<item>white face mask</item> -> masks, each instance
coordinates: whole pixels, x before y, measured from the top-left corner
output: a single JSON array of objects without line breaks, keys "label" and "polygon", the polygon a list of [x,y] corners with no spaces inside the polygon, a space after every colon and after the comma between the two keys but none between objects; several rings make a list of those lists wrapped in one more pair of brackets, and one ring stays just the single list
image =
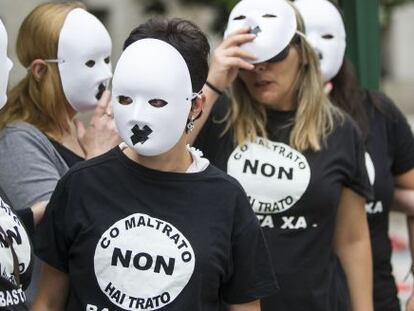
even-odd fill
[{"label": "white face mask", "polygon": [[294,2],[304,20],[306,32],[306,37],[308,41],[316,50],[320,57],[321,71],[325,81],[330,81],[338,72],[342,65],[346,47],[346,36],[344,24],[340,14],[333,4],[325,0],[301,0]]},{"label": "white face mask", "polygon": [[110,78],[112,77],[110,59],[112,44],[111,39],[107,31],[103,25],[96,17],[82,9],[76,8],[69,13],[66,18],[59,37],[58,52],[58,59],[60,75],[64,92],[67,100],[76,111],[82,111],[93,110],[96,106],[98,100],[106,88]]},{"label": "white face mask", "polygon": [[240,46],[245,50],[255,55],[258,58],[250,63],[260,63],[268,60],[280,53],[283,49],[287,47],[295,34],[297,27],[294,9],[284,0],[242,0],[234,7],[230,14],[228,24],[225,33],[225,37],[231,33],[243,27],[250,27],[251,33],[255,33],[258,36],[251,42],[246,43]]},{"label": "white face mask", "polygon": [[163,41],[155,39],[141,39],[132,44],[122,53],[115,70],[113,81],[113,101],[114,119],[120,135],[124,141],[139,154],[145,156],[154,156],[162,154],[174,147],[183,135],[190,112],[192,99],[199,94],[193,94],[190,74],[185,61],[181,55],[175,48]]},{"label": "white face mask", "polygon": [[7,87],[8,83],[9,73],[13,65],[10,59],[8,58],[7,53],[8,39],[6,30],[1,20],[0,21],[0,109],[3,107],[7,100]]}]

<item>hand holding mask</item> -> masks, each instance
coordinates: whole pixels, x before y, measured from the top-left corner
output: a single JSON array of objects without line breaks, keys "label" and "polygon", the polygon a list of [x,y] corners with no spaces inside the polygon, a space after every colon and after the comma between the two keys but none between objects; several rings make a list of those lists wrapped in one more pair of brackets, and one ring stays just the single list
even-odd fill
[{"label": "hand holding mask", "polygon": [[258,58],[250,62],[254,64],[265,62],[283,51],[289,44],[296,32],[297,27],[294,9],[284,0],[242,0],[233,9],[230,14],[227,28],[225,32],[225,37],[235,31],[244,27],[250,28],[250,32],[255,34],[257,38],[252,41],[242,44],[240,47]]},{"label": "hand holding mask", "polygon": [[82,122],[76,119],[75,120],[75,124],[77,128],[78,140],[84,152],[87,159],[95,157],[108,151],[120,143],[121,143],[121,140],[116,129],[114,121],[111,114],[108,111],[111,99],[111,93],[106,90],[103,93],[91,118],[89,127],[85,128]]}]

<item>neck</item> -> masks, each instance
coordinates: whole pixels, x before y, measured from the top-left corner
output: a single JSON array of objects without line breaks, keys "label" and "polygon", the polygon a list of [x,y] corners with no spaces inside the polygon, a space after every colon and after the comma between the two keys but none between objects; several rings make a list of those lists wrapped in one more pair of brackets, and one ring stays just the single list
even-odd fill
[{"label": "neck", "polygon": [[184,135],[180,140],[172,149],[167,152],[160,155],[154,156],[145,156],[137,154],[133,149],[129,148],[125,149],[124,153],[127,157],[145,167],[155,170],[167,172],[185,173],[193,161],[191,155],[187,149],[186,144],[187,143]]},{"label": "neck", "polygon": [[273,104],[270,108],[277,111],[291,111],[296,109],[297,107],[297,95],[293,88],[293,84],[288,93],[278,101],[279,102]]}]

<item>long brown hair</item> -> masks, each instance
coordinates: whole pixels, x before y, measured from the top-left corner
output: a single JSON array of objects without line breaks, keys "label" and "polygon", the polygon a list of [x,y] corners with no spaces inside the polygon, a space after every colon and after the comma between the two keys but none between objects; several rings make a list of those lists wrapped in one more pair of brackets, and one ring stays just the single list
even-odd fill
[{"label": "long brown hair", "polygon": [[4,128],[8,123],[19,121],[26,121],[45,133],[61,134],[69,128],[69,117],[68,104],[63,91],[57,64],[53,63],[46,63],[47,69],[42,78],[38,81],[33,75],[30,66],[35,59],[56,59],[57,55],[59,36],[66,17],[71,10],[85,7],[79,2],[72,1],[63,3],[47,3],[37,6],[24,20],[19,30],[16,47],[17,55],[20,62],[28,70],[26,76],[9,92],[7,102],[0,113],[0,129]]},{"label": "long brown hair", "polygon": [[[354,69],[350,60],[345,57],[342,65],[338,73],[331,81],[333,88],[329,95],[332,103],[348,113],[358,125],[362,133],[364,139],[366,139],[368,135],[369,125],[369,119],[364,105],[368,95],[359,85]],[[375,100],[371,102],[375,104]]]},{"label": "long brown hair", "polygon": [[[319,60],[313,49],[303,36],[297,34],[291,44],[298,52],[301,62],[298,74],[293,86],[298,104],[293,127],[290,137],[290,145],[299,151],[310,150],[320,150],[326,138],[336,126],[337,122],[343,120],[343,115],[340,110],[332,105],[323,90],[323,83],[319,69]],[[242,144],[247,140],[254,141],[258,135],[266,138],[266,125],[267,121],[265,107],[253,99],[239,76],[233,83],[231,90],[232,99],[229,113],[225,119],[226,124],[225,131],[232,129],[235,143]],[[304,24],[301,17],[294,7],[298,26],[297,31],[304,33]]]}]

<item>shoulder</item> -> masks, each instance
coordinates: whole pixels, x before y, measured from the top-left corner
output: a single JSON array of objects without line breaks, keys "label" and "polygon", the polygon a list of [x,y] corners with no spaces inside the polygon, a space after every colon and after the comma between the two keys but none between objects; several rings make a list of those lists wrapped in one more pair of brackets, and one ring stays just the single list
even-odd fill
[{"label": "shoulder", "polygon": [[6,135],[16,135],[29,136],[41,138],[46,138],[46,136],[38,129],[34,126],[26,122],[18,121],[20,122],[14,122],[7,125],[1,132],[3,136]]},{"label": "shoulder", "polygon": [[80,161],[70,168],[66,175],[67,177],[74,176],[87,173],[92,172],[96,170],[101,170],[105,167],[110,166],[113,161],[117,159],[117,147],[116,147],[103,154],[90,159],[84,161]]},{"label": "shoulder", "polygon": [[362,140],[362,134],[356,122],[348,113],[344,112],[343,112],[342,116],[335,116],[335,122],[337,125],[335,129],[334,134],[344,136],[358,137]]},{"label": "shoulder", "polygon": [[366,90],[366,96],[365,103],[369,109],[374,111],[376,115],[380,114],[384,117],[390,121],[398,121],[404,118],[402,113],[392,100],[388,96],[381,92],[373,90]]},{"label": "shoulder", "polygon": [[0,144],[9,144],[15,148],[24,148],[30,146],[36,146],[39,148],[43,147],[51,150],[52,146],[50,142],[46,136],[40,130],[28,123],[24,122],[13,122],[15,123],[8,124],[5,128],[1,130],[0,135]]},{"label": "shoulder", "polygon": [[211,179],[211,181],[215,188],[220,188],[221,190],[230,191],[236,194],[240,194],[244,196],[245,192],[243,188],[239,182],[234,178],[221,170],[215,166],[211,164],[210,164],[208,168],[208,170],[206,170],[206,177],[207,179]]},{"label": "shoulder", "polygon": [[230,107],[230,103],[231,99],[226,95],[221,95],[223,96],[220,96],[216,103],[214,105],[211,115],[212,117],[221,119],[225,118],[229,111]]}]

